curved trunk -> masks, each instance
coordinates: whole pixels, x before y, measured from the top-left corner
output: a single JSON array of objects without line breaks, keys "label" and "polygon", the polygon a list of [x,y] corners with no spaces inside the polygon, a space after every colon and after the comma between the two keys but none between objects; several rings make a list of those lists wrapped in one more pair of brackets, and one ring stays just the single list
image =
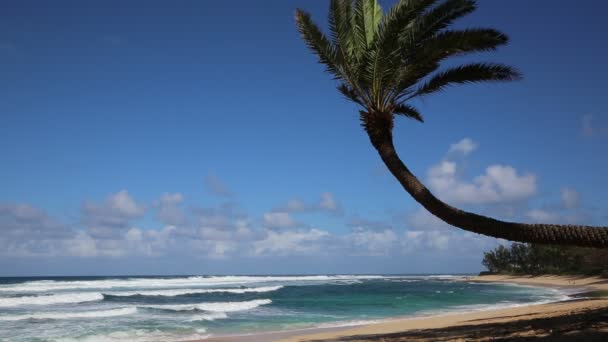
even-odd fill
[{"label": "curved trunk", "polygon": [[489,236],[515,241],[533,243],[571,245],[604,248],[608,247],[608,227],[600,227],[569,225],[539,224],[530,224],[502,221],[457,209],[443,202],[432,194],[409,170],[400,159],[394,147],[392,138],[393,114],[361,112],[362,124],[368,134],[372,144],[377,150],[383,161],[393,175],[413,198],[432,214],[450,225],[469,231]]}]

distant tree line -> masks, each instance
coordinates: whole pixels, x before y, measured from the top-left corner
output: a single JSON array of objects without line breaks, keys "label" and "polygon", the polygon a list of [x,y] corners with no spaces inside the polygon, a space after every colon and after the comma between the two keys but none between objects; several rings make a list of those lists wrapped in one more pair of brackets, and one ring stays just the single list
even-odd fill
[{"label": "distant tree line", "polygon": [[543,274],[566,274],[589,275],[600,275],[608,278],[608,249],[600,249],[532,244],[513,243],[510,247],[500,246],[493,250],[485,253],[482,263],[490,273],[523,274],[530,274],[534,275]]}]

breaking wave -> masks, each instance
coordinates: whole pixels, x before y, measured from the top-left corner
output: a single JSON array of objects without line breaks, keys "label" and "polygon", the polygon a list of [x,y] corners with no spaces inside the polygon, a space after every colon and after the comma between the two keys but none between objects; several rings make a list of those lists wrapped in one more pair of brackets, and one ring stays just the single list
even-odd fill
[{"label": "breaking wave", "polygon": [[189,321],[191,322],[202,321],[213,321],[219,319],[224,319],[228,318],[227,314],[224,312],[211,312],[207,314],[202,314],[193,316]]},{"label": "breaking wave", "polygon": [[136,291],[114,292],[106,293],[103,295],[116,296],[165,296],[169,297],[193,294],[218,293],[231,293],[235,294],[254,293],[259,293],[276,291],[284,287],[282,286],[266,286],[268,287],[244,288],[234,288],[212,289],[185,289],[163,290],[150,290]]},{"label": "breaking wave", "polygon": [[371,275],[367,276],[355,275],[351,276],[347,275],[322,275],[318,276],[207,276],[195,276],[184,278],[128,278],[122,279],[88,280],[66,281],[44,280],[29,281],[17,285],[13,284],[9,285],[0,285],[0,292],[47,292],[80,289],[97,289],[101,290],[116,289],[141,288],[145,289],[164,288],[179,288],[230,285],[234,286],[258,283],[286,282],[290,283],[296,282],[320,282],[345,281],[375,279],[381,279],[387,277]]},{"label": "breaking wave", "polygon": [[180,311],[191,311],[196,310],[212,312],[232,312],[250,310],[263,305],[267,305],[273,302],[269,299],[259,299],[255,300],[239,302],[211,302],[195,304],[165,305],[156,305],[138,306],[144,308],[161,310]]},{"label": "breaking wave", "polygon": [[16,297],[0,298],[0,307],[11,307],[29,305],[45,305],[62,304],[79,303],[103,300],[104,296],[100,293],[75,293],[73,294],[58,294],[50,295],[30,296]]},{"label": "breaking wave", "polygon": [[53,320],[68,319],[75,319],[92,318],[109,317],[129,315],[137,313],[137,307],[127,307],[129,308],[124,308],[105,310],[74,312],[49,312],[7,316],[0,316],[0,321],[12,321],[27,320],[31,319],[38,320],[55,319]]}]

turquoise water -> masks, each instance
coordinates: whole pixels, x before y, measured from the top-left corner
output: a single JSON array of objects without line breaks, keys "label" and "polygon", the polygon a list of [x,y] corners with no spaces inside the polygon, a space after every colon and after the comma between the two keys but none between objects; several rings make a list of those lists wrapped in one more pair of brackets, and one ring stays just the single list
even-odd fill
[{"label": "turquoise water", "polygon": [[122,341],[178,341],[220,335],[361,324],[401,316],[415,316],[458,311],[469,311],[561,300],[568,298],[565,294],[553,289],[502,284],[471,283],[454,276],[260,276],[114,277],[49,278],[43,279],[21,278],[0,278],[0,341],[84,341],[91,342]]}]

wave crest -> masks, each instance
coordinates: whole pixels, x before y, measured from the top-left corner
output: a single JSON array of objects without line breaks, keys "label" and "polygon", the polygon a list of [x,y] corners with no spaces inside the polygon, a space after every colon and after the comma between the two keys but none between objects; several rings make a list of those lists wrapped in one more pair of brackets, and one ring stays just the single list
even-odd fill
[{"label": "wave crest", "polygon": [[197,315],[193,316],[189,321],[191,322],[202,321],[213,321],[217,319],[224,319],[228,318],[227,314],[224,312],[210,312],[212,313]]},{"label": "wave crest", "polygon": [[229,289],[231,288],[219,289],[184,289],[162,290],[146,290],[138,291],[116,292],[105,293],[105,295],[122,297],[127,296],[165,296],[169,297],[193,294],[218,293],[231,293],[236,294],[273,292],[284,287],[282,286],[266,286],[268,287],[244,288],[237,288]]},{"label": "wave crest", "polygon": [[319,275],[315,276],[195,276],[184,278],[137,278],[115,279],[58,281],[54,280],[44,280],[28,281],[20,284],[0,285],[0,292],[46,292],[81,289],[89,289],[108,290],[118,288],[141,288],[145,289],[166,288],[179,288],[211,286],[237,285],[280,282],[289,283],[307,282],[318,283],[352,281],[370,279],[381,279],[387,277],[372,275]]},{"label": "wave crest", "polygon": [[36,320],[55,319],[53,320],[68,319],[97,318],[130,315],[137,313],[137,307],[126,307],[128,308],[123,308],[104,310],[73,312],[53,312],[37,313],[9,316],[0,316],[0,321],[15,321],[32,319]]},{"label": "wave crest", "polygon": [[259,299],[255,300],[238,302],[211,302],[195,304],[165,305],[154,305],[140,306],[141,308],[145,308],[161,310],[180,311],[191,311],[196,310],[212,312],[232,312],[250,310],[263,305],[271,304],[273,302],[269,299]]},{"label": "wave crest", "polygon": [[100,293],[75,293],[73,294],[58,294],[50,295],[30,296],[16,297],[0,298],[0,307],[11,307],[29,305],[45,305],[62,304],[79,303],[103,300],[104,296]]}]

